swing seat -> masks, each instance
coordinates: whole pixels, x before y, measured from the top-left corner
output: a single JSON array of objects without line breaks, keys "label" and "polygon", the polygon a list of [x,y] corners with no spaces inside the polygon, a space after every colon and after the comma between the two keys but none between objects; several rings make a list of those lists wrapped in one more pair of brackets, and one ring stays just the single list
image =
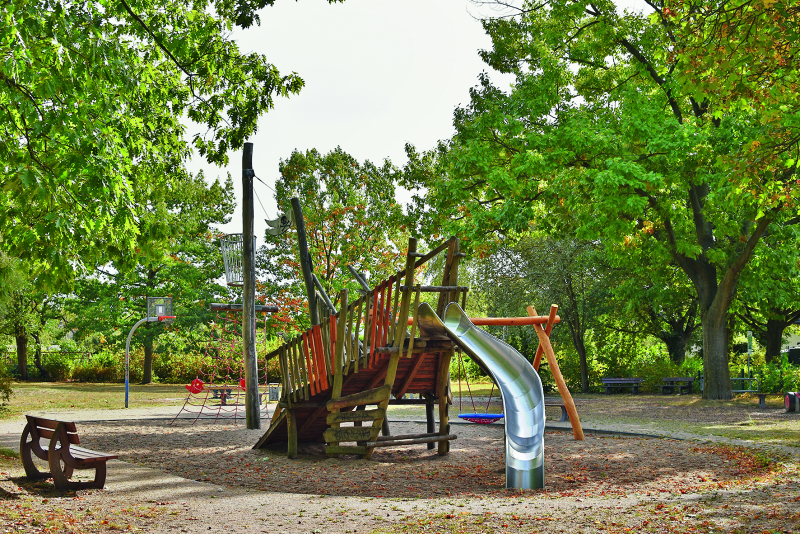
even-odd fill
[{"label": "swing seat", "polygon": [[483,424],[490,424],[500,419],[504,418],[504,414],[490,414],[486,413],[482,414],[476,413],[470,414],[459,414],[458,417],[474,423]]}]

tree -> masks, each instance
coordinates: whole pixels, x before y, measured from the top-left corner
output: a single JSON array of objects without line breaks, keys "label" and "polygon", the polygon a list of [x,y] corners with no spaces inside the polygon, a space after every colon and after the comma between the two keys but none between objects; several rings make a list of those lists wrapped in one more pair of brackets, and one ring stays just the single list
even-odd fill
[{"label": "tree", "polygon": [[[96,266],[95,275],[81,279],[77,286],[76,297],[70,304],[73,319],[70,326],[78,329],[82,338],[96,332],[102,332],[107,340],[114,343],[124,343],[129,329],[133,323],[147,315],[146,297],[169,296],[173,297],[173,313],[177,314],[176,327],[189,330],[199,323],[208,321],[210,316],[205,304],[227,290],[216,282],[223,270],[220,250],[214,225],[227,223],[234,208],[233,184],[229,175],[224,185],[217,180],[209,186],[201,172],[184,180],[172,182],[170,190],[164,191],[155,210],[159,215],[157,225],[169,228],[171,235],[167,248],[163,249],[160,257],[156,257],[152,252],[135,257],[136,261]],[[154,340],[163,329],[159,324],[147,323],[136,332],[144,347],[144,366],[142,383],[151,383]],[[146,236],[152,232],[148,225],[139,228],[140,235]]]},{"label": "tree", "polygon": [[[666,256],[686,274],[697,298],[703,333],[705,397],[722,400],[732,397],[728,366],[728,318],[741,276],[765,233],[773,224],[790,225],[799,223],[796,180],[800,133],[800,103],[792,95],[797,88],[798,14],[794,0],[746,4],[748,17],[779,44],[773,49],[747,25],[725,26],[740,2],[721,2],[712,11],[695,2],[650,2],[651,14],[619,13],[612,2],[556,0],[542,4],[527,2],[512,16],[483,22],[494,48],[481,54],[491,67],[517,77],[509,93],[494,87],[485,75],[472,91],[470,105],[455,112],[456,135],[430,155],[413,155],[409,176],[428,190],[426,199],[447,227],[457,226],[477,240],[492,232],[520,232],[533,223],[557,224],[558,213],[566,212],[579,220],[578,236],[641,247],[647,241],[660,251],[657,261]],[[731,35],[733,46],[725,49],[727,63],[717,70],[713,57],[699,54],[709,42],[727,46],[721,35]],[[769,58],[757,67],[750,60],[767,49]],[[649,266],[630,264],[632,270]]]},{"label": "tree", "polygon": [[800,266],[798,262],[797,251],[800,244],[800,229],[793,225],[782,227],[774,225],[764,238],[762,246],[758,248],[748,269],[743,273],[739,301],[736,306],[738,316],[747,327],[753,331],[760,344],[765,347],[765,362],[779,361],[783,340],[783,335],[786,328],[800,320]]},{"label": "tree", "polygon": [[[599,244],[570,238],[559,239],[535,235],[525,235],[512,247],[502,247],[481,262],[481,267],[476,270],[478,289],[488,294],[488,312],[492,314],[514,316],[536,301],[542,306],[558,302],[562,328],[568,332],[568,337],[580,359],[581,390],[588,393],[590,386],[586,336],[588,331],[598,326],[597,320],[606,310],[613,274],[604,260],[602,249]],[[539,309],[539,313],[546,313],[548,309]]]},{"label": "tree", "polygon": [[3,23],[0,29],[0,113],[5,127],[0,128],[0,170],[4,186],[0,192],[0,225],[3,249],[10,255],[28,259],[37,277],[54,282],[68,280],[87,265],[123,260],[137,250],[136,235],[154,197],[174,179],[181,179],[183,165],[191,150],[181,120],[185,117],[207,129],[190,140],[195,149],[211,163],[225,163],[228,151],[236,149],[257,130],[257,118],[273,106],[275,97],[297,93],[304,84],[298,74],[282,75],[263,55],[241,52],[229,34],[234,25],[246,27],[258,22],[257,9],[273,4],[275,0],[251,0],[235,2],[224,0],[169,0],[158,2],[139,0],[67,2],[59,0],[25,0],[0,4]]},{"label": "tree", "polygon": [[[622,250],[610,252],[609,256],[619,262],[614,266],[618,273],[612,288],[613,300],[610,306],[627,317],[621,328],[631,333],[654,336],[664,343],[673,363],[680,364],[685,361],[688,346],[699,326],[698,301],[685,274],[660,247],[653,247],[651,242],[645,241],[638,247],[618,245]],[[638,263],[648,268],[630,269]]]},{"label": "tree", "polygon": [[[280,164],[281,177],[276,183],[275,199],[285,212],[291,212],[290,199],[297,196],[303,208],[309,252],[314,265],[314,272],[336,306],[341,289],[348,287],[353,293],[360,288],[347,269],[348,264],[366,276],[370,285],[380,281],[400,270],[407,247],[407,237],[400,204],[395,199],[397,172],[388,160],[379,167],[366,160],[362,165],[339,147],[324,156],[314,149],[302,153],[297,151]],[[306,323],[302,309],[306,294],[298,257],[296,232],[290,231],[278,237],[267,236],[267,245],[259,249],[258,268],[268,280],[259,289],[261,295],[270,295],[283,309],[277,317],[298,328]]]}]

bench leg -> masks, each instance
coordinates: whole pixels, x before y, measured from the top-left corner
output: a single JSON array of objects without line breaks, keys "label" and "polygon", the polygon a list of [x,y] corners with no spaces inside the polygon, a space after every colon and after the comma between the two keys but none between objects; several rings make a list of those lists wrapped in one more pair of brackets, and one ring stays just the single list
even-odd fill
[{"label": "bench leg", "polygon": [[106,478],[107,470],[105,461],[100,462],[95,468],[95,479],[91,481],[74,481],[68,480],[73,476],[74,468],[64,463],[59,449],[55,453],[51,451],[50,458],[50,468],[56,489],[63,490],[103,489]]},{"label": "bench leg", "polygon": [[[20,441],[20,457],[27,477],[32,480],[50,478],[50,472],[40,472],[33,462],[33,451],[34,445],[33,441],[29,441],[31,434],[30,423],[27,423],[23,431]],[[35,446],[39,446],[38,442]]]},{"label": "bench leg", "polygon": [[758,394],[759,400],[759,408],[764,409],[766,408],[765,399],[766,395],[762,394]]},{"label": "bench leg", "polygon": [[561,417],[560,422],[568,422],[569,420],[569,416],[565,406],[561,406]]}]

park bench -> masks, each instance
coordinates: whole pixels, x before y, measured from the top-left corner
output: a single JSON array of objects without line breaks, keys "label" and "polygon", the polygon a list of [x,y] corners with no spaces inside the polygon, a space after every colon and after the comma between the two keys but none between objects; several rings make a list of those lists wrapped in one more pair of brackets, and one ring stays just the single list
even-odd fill
[{"label": "park bench", "polygon": [[662,394],[671,394],[675,392],[677,386],[679,394],[688,393],[686,394],[691,394],[694,380],[694,377],[666,377],[662,379],[665,384],[660,386]]},{"label": "park bench", "polygon": [[612,388],[626,388],[630,387],[632,390],[632,394],[638,394],[639,387],[644,379],[637,377],[632,378],[602,378],[601,381],[605,389],[605,393],[609,394]]},{"label": "park bench", "polygon": [[[56,488],[77,490],[90,488],[103,489],[105,481],[107,460],[119,458],[114,455],[87,449],[77,446],[80,442],[78,437],[75,423],[46,419],[26,414],[27,422],[20,440],[20,455],[27,477],[31,479],[40,479],[52,477]],[[95,469],[95,479],[91,481],[69,481],[74,469]],[[51,473],[43,473],[38,470],[33,461],[32,453],[49,464]],[[40,439],[49,439],[49,445],[43,449]]]},{"label": "park bench", "polygon": [[[568,422],[570,419],[564,403],[563,399],[557,398],[545,398],[545,408],[552,407],[559,407],[561,410],[561,416],[559,422]],[[581,402],[572,400],[577,406]]]},{"label": "park bench", "polygon": [[[759,400],[759,408],[764,409],[766,408],[766,404],[765,400],[768,393],[758,391],[760,390],[759,380],[754,377],[731,377],[732,393],[755,393]],[[704,379],[702,375],[699,375],[700,379],[700,386],[701,394],[704,390]],[[736,386],[738,381],[739,387],[737,388]]]}]

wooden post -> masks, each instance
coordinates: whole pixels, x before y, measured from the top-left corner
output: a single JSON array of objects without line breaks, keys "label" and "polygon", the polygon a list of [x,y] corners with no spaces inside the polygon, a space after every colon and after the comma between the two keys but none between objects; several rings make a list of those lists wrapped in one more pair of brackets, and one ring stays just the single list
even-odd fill
[{"label": "wooden post", "polygon": [[[331,395],[331,400],[338,399],[341,395],[343,383],[344,365],[345,329],[347,324],[348,304],[348,291],[345,287],[340,294],[340,312],[337,324],[337,332],[333,360],[333,385]],[[340,428],[340,423],[329,424],[331,428]],[[332,442],[327,445],[333,447],[338,446],[339,442]],[[334,409],[329,413],[334,414],[339,413],[340,409]],[[338,454],[332,454],[332,456],[338,456]]]},{"label": "wooden post", "polygon": [[293,459],[297,458],[298,442],[298,435],[296,417],[294,408],[287,408],[287,433],[288,439],[287,452],[287,456],[289,459]]},{"label": "wooden post", "polygon": [[[558,306],[556,305],[551,305],[550,316],[549,314],[548,319],[547,326],[545,327],[545,331],[548,337],[549,337],[552,331],[553,326],[555,322]],[[535,354],[533,365],[534,369],[538,372],[539,370],[542,354],[543,356],[543,347],[541,343],[540,343]],[[529,307],[528,310],[529,315],[530,315],[532,307]]]},{"label": "wooden post", "polygon": [[291,201],[298,238],[298,244],[301,268],[303,275],[307,294],[311,326],[315,326],[320,324],[314,283],[313,278],[313,264],[308,251],[303,214],[302,208],[298,199],[295,196]]},{"label": "wooden post", "polygon": [[[432,399],[428,399],[428,402],[425,403],[426,413],[427,433],[431,434],[435,432],[434,408]],[[432,442],[427,444],[427,449],[431,451],[434,447],[436,445]]]},{"label": "wooden post", "polygon": [[256,323],[255,314],[255,268],[253,181],[255,175],[252,165],[253,143],[245,143],[242,158],[243,210],[243,256],[242,260],[243,272],[243,323],[242,327],[245,382],[245,405],[246,425],[247,429],[260,429],[260,404],[258,386],[258,373],[255,330]]},{"label": "wooden post", "polygon": [[[447,388],[449,383],[450,373],[449,367],[451,359],[456,349],[452,348],[447,352],[440,354],[440,365],[437,383],[437,394],[439,406],[439,435],[444,436],[449,435],[450,430]],[[449,441],[439,441],[438,448],[438,452],[439,456],[446,455],[449,451],[450,446]]]},{"label": "wooden post", "polygon": [[[549,336],[542,325],[534,323],[533,327],[539,338],[540,344],[547,359],[549,367],[565,405],[573,430],[575,440],[585,440],[584,435],[577,411],[573,400],[560,371],[554,352],[550,343]],[[527,311],[530,316],[537,316],[538,314],[533,306],[528,306]],[[555,310],[556,306],[551,306],[551,316],[555,316]]]},{"label": "wooden post", "polygon": [[[401,309],[398,321],[400,327],[395,338],[394,347],[402,347],[406,334],[411,295],[411,289],[405,291],[402,298]],[[378,405],[380,409],[386,410],[391,396],[391,390],[395,380],[401,351],[400,350],[391,354],[387,368],[385,386],[389,386],[389,394],[386,399]],[[409,241],[405,273],[405,282],[407,286],[412,286],[414,281],[415,266],[414,268],[417,241],[415,238],[410,238]],[[380,426],[384,429],[383,420],[379,421],[376,420],[372,426]],[[367,453],[364,459],[371,459],[373,449],[369,448]],[[373,316],[373,320],[377,318]]]}]

